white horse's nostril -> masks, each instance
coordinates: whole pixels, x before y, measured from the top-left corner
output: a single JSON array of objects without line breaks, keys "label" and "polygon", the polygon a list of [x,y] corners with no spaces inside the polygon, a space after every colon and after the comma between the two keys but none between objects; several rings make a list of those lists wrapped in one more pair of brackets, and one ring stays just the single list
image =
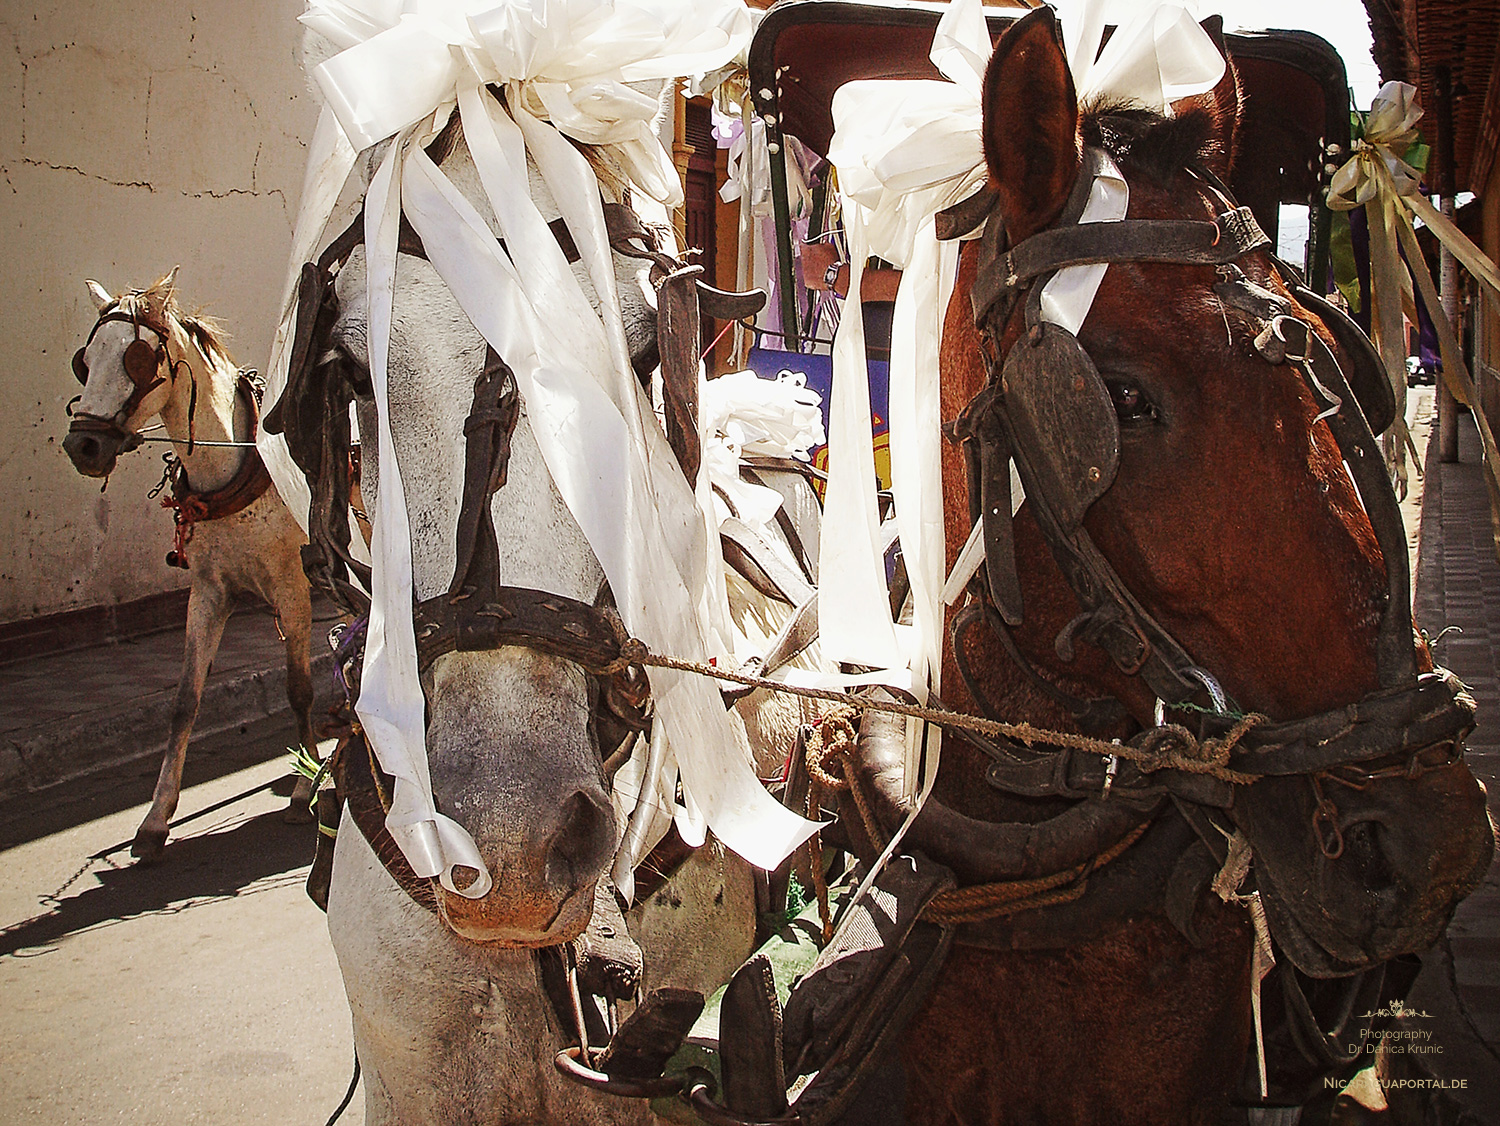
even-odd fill
[{"label": "white horse's nostril", "polygon": [[465,891],[479,879],[481,874],[479,870],[466,865],[455,865],[451,870],[450,876],[453,886],[461,893]]},{"label": "white horse's nostril", "polygon": [[578,887],[596,880],[611,859],[614,848],[614,825],[612,809],[598,798],[583,791],[576,791],[563,806],[558,828],[551,840],[547,854],[545,878],[553,887]]}]

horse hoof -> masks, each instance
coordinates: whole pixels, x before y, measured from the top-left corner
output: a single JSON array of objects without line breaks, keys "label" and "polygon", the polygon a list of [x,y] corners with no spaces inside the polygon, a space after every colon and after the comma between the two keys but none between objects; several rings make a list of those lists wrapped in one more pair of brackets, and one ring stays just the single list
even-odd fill
[{"label": "horse hoof", "polygon": [[137,833],[131,845],[131,855],[143,864],[149,865],[159,862],[163,857],[168,834],[166,830],[147,829],[143,827]]},{"label": "horse hoof", "polygon": [[309,824],[317,819],[309,807],[309,803],[306,799],[300,801],[293,799],[283,814],[282,821],[288,824]]}]

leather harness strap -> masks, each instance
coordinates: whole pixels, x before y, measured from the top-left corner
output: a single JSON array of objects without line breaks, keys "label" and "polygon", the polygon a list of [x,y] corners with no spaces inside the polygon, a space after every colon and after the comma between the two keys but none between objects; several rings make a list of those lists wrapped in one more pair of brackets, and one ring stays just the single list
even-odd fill
[{"label": "leather harness strap", "polygon": [[[201,522],[219,520],[244,510],[263,496],[272,485],[272,478],[258,450],[252,447],[246,449],[235,472],[228,482],[213,491],[201,492],[192,490],[185,468],[179,460],[175,464],[171,498],[163,498],[162,505],[174,509],[176,532],[173,550],[168,555],[166,561],[169,566],[186,569],[189,565],[186,548],[192,537],[194,525]],[[236,396],[242,396],[249,410],[249,431],[246,441],[254,444],[259,429],[260,407],[257,386],[242,372],[236,387]]]},{"label": "leather harness strap", "polygon": [[[206,521],[217,520],[243,510],[263,495],[272,484],[270,475],[257,449],[247,447],[245,454],[231,479],[217,489],[205,492],[193,490],[184,470],[179,470],[173,482],[173,497],[180,502],[190,499],[203,507],[203,513],[195,519]],[[254,383],[241,372],[235,392],[246,402],[249,412],[249,432],[244,441],[255,443],[259,429],[260,409],[259,396]]]},{"label": "leather harness strap", "polygon": [[[1068,266],[1130,260],[1179,264],[1218,265],[1231,262],[1251,251],[1270,244],[1248,208],[1243,206],[1222,213],[1215,222],[1145,219],[1056,227],[1036,234],[1012,250],[998,254],[980,269],[971,295],[977,319],[985,315],[997,300],[1023,282]],[[997,210],[989,222],[999,223]]]}]

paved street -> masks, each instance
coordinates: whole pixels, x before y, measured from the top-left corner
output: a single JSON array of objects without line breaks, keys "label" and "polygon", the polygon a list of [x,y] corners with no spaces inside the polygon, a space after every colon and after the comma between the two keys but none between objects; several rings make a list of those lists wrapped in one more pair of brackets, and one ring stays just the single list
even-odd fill
[{"label": "paved street", "polygon": [[[323,1124],[345,1093],[353,1063],[348,1010],[323,918],[302,890],[313,845],[313,827],[281,822],[284,799],[264,788],[282,778],[290,724],[284,715],[193,747],[179,818],[248,792],[174,832],[165,863],[155,868],[134,867],[124,846],[73,879],[90,855],[129,841],[146,807],[158,763],[150,760],[0,804],[0,847],[6,870],[0,896],[0,1122],[173,1124],[192,1123]],[[342,1122],[364,1121],[358,1094]]]}]

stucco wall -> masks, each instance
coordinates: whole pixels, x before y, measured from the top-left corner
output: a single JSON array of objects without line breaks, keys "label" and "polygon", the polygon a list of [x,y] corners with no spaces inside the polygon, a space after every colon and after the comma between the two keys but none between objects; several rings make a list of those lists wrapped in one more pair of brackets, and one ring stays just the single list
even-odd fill
[{"label": "stucco wall", "polygon": [[68,361],[95,319],[83,282],[94,277],[112,292],[143,286],[179,264],[178,292],[185,305],[221,319],[239,364],[264,368],[273,331],[306,151],[317,113],[297,60],[299,0],[83,0],[25,5],[9,0],[0,7],[0,248],[5,293],[0,305],[0,623],[89,606],[116,604],[181,585],[186,576],[162,564],[171,543],[171,516],[144,495],[160,476],[162,445],[149,444],[123,458],[105,490],[74,472],[60,446],[67,424],[64,407],[77,390]]}]

